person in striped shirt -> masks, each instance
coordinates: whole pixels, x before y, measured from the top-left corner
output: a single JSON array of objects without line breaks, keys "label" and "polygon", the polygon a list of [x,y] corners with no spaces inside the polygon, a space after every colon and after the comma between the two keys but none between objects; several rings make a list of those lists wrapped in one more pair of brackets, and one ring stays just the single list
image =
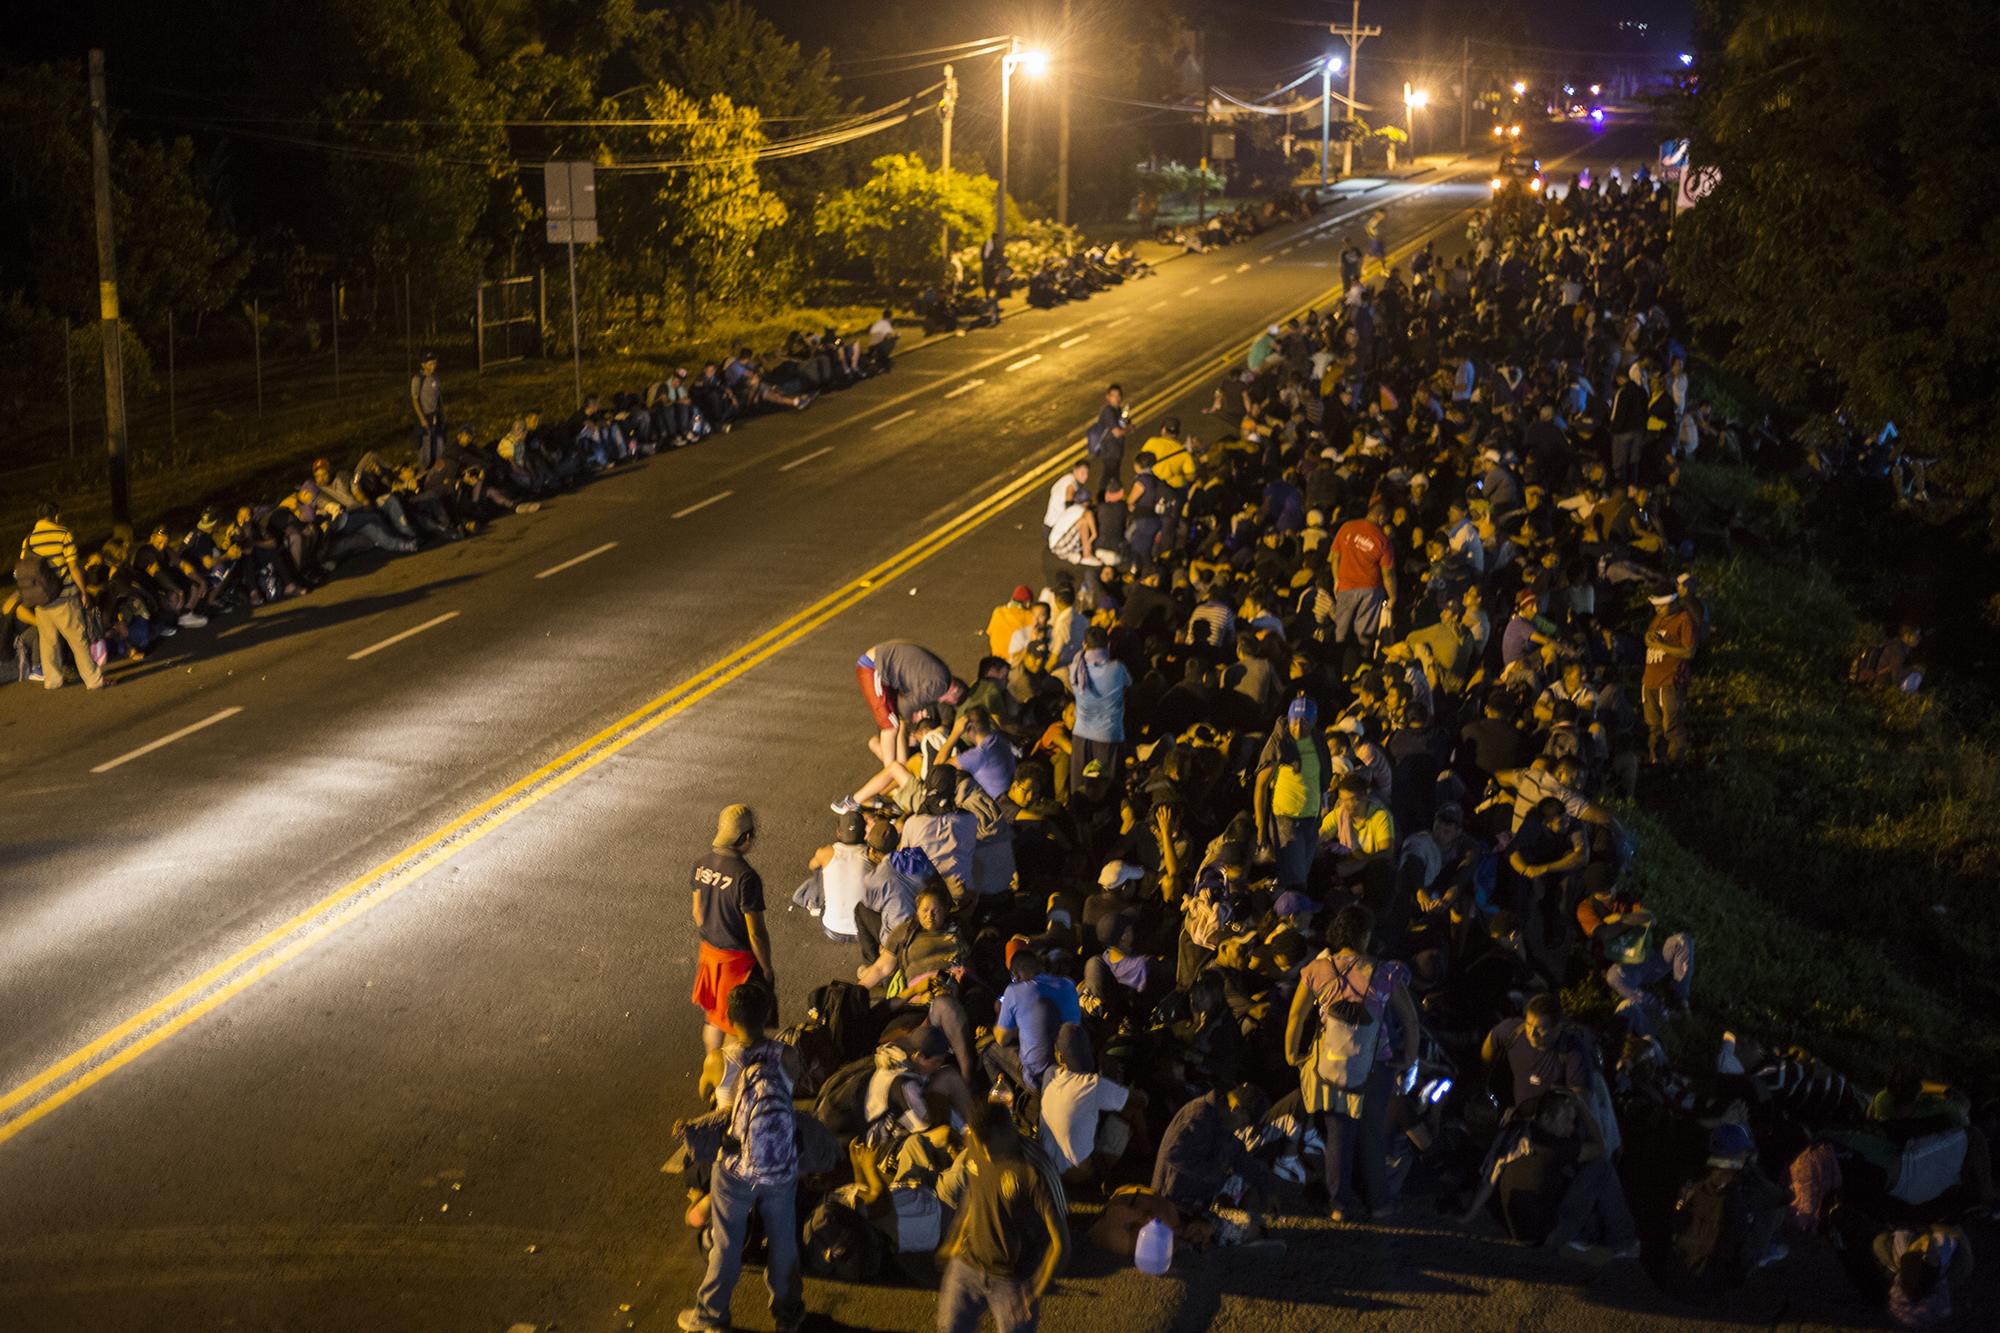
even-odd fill
[{"label": "person in striped shirt", "polygon": [[42,501],[37,508],[37,520],[21,547],[19,557],[39,556],[53,573],[55,591],[52,600],[32,608],[38,630],[44,689],[61,689],[64,677],[58,640],[67,644],[86,688],[96,690],[108,685],[91,653],[87,639],[82,602],[83,575],[73,534],[60,521],[60,508],[54,501]]}]

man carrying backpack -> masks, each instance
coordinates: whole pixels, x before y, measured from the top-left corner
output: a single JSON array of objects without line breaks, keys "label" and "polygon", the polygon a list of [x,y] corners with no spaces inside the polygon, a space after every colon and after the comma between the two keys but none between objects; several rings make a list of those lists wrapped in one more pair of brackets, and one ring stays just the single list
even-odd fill
[{"label": "man carrying backpack", "polygon": [[761,984],[748,980],[728,993],[728,1018],[740,1039],[740,1047],[725,1050],[732,1068],[716,1094],[729,1110],[729,1128],[711,1173],[708,1270],[697,1292],[695,1305],[678,1314],[678,1327],[688,1333],[730,1328],[730,1299],[739,1277],[752,1213],[760,1215],[767,1242],[766,1277],[774,1326],[781,1331],[796,1329],[804,1319],[803,1291],[798,1266],[796,1208],[798,1158],[793,1091],[799,1069],[792,1049],[766,1035],[773,1009],[773,994]]},{"label": "man carrying backpack", "polygon": [[88,689],[98,690],[112,683],[104,679],[90,651],[82,602],[83,575],[73,535],[60,521],[60,507],[53,500],[38,503],[36,523],[22,544],[13,573],[20,606],[33,612],[37,629],[45,690],[60,689],[65,679],[57,640],[67,643],[81,678]]},{"label": "man carrying backpack", "polygon": [[1704,1173],[1683,1188],[1675,1204],[1668,1269],[1675,1294],[1689,1300],[1701,1300],[1741,1286],[1752,1270],[1785,1257],[1788,1249],[1775,1241],[1788,1213],[1788,1194],[1783,1188],[1765,1178],[1755,1165],[1756,1145],[1748,1128],[1725,1120],[1712,1130]]}]

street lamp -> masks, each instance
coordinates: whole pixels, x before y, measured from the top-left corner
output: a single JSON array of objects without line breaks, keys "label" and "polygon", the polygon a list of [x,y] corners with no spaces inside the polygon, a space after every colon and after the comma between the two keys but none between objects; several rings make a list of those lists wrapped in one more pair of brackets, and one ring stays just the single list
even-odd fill
[{"label": "street lamp", "polygon": [[1414,115],[1417,110],[1427,106],[1430,96],[1428,90],[1420,88],[1413,88],[1406,82],[1404,88],[1404,101],[1406,109],[1406,135],[1409,141],[1409,151],[1412,162],[1417,157],[1414,130]]},{"label": "street lamp", "polygon": [[1003,56],[1001,64],[999,158],[995,228],[996,262],[1005,266],[1006,219],[1005,209],[1008,187],[1010,94],[1012,77],[1017,68],[1032,78],[1040,78],[1048,71],[1049,59],[1046,53],[1037,49],[1024,49],[1018,38],[1010,39],[1010,48]]},{"label": "street lamp", "polygon": [[1511,85],[1512,92],[1518,97],[1523,96],[1527,92],[1528,86],[1526,82],[1518,80]]},{"label": "street lamp", "polygon": [[1327,57],[1321,62],[1322,85],[1322,132],[1320,185],[1324,188],[1329,184],[1331,81],[1333,75],[1342,71],[1345,62],[1342,57],[1336,55]]}]

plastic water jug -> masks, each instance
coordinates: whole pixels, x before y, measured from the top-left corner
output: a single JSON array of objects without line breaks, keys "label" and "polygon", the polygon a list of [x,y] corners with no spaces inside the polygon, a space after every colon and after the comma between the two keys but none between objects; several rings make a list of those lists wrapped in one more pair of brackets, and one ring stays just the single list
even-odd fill
[{"label": "plastic water jug", "polygon": [[1171,1228],[1158,1218],[1154,1218],[1143,1226],[1137,1236],[1135,1254],[1135,1265],[1141,1272],[1155,1276],[1164,1275],[1170,1268],[1173,1254],[1174,1234]]}]

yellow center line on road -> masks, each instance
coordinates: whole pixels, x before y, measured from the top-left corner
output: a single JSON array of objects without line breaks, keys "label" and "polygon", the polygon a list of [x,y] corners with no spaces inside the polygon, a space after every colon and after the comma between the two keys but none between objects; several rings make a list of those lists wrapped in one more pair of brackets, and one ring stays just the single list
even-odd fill
[{"label": "yellow center line on road", "polygon": [[[911,569],[966,536],[1075,460],[1083,442],[1069,437],[962,512],[843,585],[417,840],[0,1096],[0,1143],[6,1142],[353,921],[686,710],[794,644]],[[1131,408],[1135,417],[1164,408],[1241,357],[1250,340],[1241,338],[1206,356]],[[1302,315],[1339,294],[1330,286],[1277,318],[1277,323]],[[1424,230],[1390,256],[1406,254],[1469,209],[1463,209]]]}]

